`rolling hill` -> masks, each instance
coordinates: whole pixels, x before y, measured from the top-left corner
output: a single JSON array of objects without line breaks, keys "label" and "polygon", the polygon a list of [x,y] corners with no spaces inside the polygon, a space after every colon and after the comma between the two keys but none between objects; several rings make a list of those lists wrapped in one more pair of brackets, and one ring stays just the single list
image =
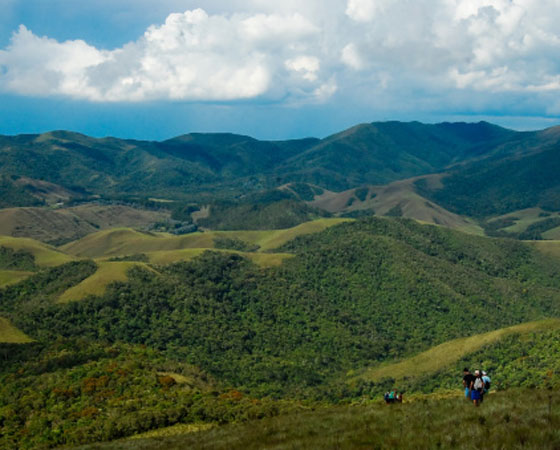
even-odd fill
[{"label": "rolling hill", "polygon": [[347,221],[349,219],[320,219],[315,221],[307,222],[289,229],[253,231],[233,231],[199,232],[181,236],[173,236],[168,234],[140,232],[132,229],[113,229],[91,234],[82,239],[63,245],[60,249],[66,253],[80,257],[98,258],[131,255],[138,253],[145,253],[191,249],[211,249],[215,247],[215,239],[222,237],[240,240],[247,243],[256,245],[260,251],[268,251],[279,247],[297,236],[321,231],[328,227]]}]

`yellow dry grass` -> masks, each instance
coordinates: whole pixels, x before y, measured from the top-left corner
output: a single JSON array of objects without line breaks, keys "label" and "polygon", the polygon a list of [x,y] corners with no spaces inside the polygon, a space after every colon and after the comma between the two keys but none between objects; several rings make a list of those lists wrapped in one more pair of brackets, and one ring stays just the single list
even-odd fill
[{"label": "yellow dry grass", "polygon": [[33,274],[33,272],[17,271],[4,270],[0,270],[0,288],[13,284],[17,283],[27,278]]},{"label": "yellow dry grass", "polygon": [[0,317],[0,343],[20,344],[33,342],[30,338],[22,332],[13,326],[7,319]]},{"label": "yellow dry grass", "polygon": [[454,363],[464,356],[477,350],[486,345],[494,343],[511,334],[524,334],[537,331],[560,328],[560,319],[547,319],[545,320],[526,323],[473,336],[454,340],[441,344],[415,356],[399,362],[368,369],[362,374],[357,377],[353,377],[351,381],[356,379],[377,380],[390,377],[398,380],[412,374],[417,375],[435,372]]},{"label": "yellow dry grass", "polygon": [[127,280],[127,274],[128,270],[135,266],[140,266],[148,268],[145,264],[137,262],[98,262],[98,268],[94,274],[84,280],[80,283],[64,292],[58,299],[58,303],[64,303],[81,300],[90,295],[103,295],[108,285],[114,282]]},{"label": "yellow dry grass", "polygon": [[560,240],[555,240],[551,241],[525,241],[535,246],[538,250],[544,254],[555,257],[560,258]]},{"label": "yellow dry grass", "polygon": [[219,237],[224,237],[241,240],[251,244],[256,244],[260,246],[260,251],[273,250],[300,235],[318,232],[350,219],[320,219],[315,221],[308,222],[289,229],[279,230],[249,231],[227,231],[199,232],[181,236],[176,236],[165,233],[145,233],[126,228],[107,230],[92,234],[84,238],[65,245],[60,248],[64,252],[80,257],[99,258],[146,253],[192,249],[208,249],[214,247],[214,238]]},{"label": "yellow dry grass", "polygon": [[32,239],[26,238],[18,238],[6,236],[0,236],[0,246],[11,248],[15,250],[24,250],[29,252],[34,255],[36,264],[43,267],[52,267],[69,262],[75,259],[75,258],[56,249],[48,245]]}]

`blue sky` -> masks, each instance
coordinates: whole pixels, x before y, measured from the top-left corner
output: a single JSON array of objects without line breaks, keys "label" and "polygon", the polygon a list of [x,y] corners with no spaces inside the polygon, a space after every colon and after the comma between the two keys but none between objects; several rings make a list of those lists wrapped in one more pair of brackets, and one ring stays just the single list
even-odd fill
[{"label": "blue sky", "polygon": [[0,0],[0,134],[36,133],[55,129],[68,129],[96,136],[162,139],[193,131],[237,132],[268,139],[325,136],[358,123],[380,120],[461,121],[486,120],[517,129],[535,129],[560,124],[560,29],[560,2],[556,0],[317,0],[273,2],[262,0],[159,0],[101,0],[86,2],[71,0]]}]

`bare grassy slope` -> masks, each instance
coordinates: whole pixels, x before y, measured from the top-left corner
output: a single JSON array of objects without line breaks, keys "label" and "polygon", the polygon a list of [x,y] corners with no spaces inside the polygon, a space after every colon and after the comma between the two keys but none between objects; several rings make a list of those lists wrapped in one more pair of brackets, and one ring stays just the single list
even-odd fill
[{"label": "bare grassy slope", "polygon": [[[418,194],[414,187],[415,178],[407,180],[398,181],[385,186],[371,186],[366,188],[368,192],[364,200],[360,200],[358,193],[362,188],[353,189],[341,192],[326,191],[308,204],[314,207],[324,209],[332,213],[350,213],[362,210],[371,210],[377,215],[382,216],[393,213],[402,217],[409,218],[432,224],[441,225],[451,228],[482,235],[482,229],[470,219],[453,213],[430,201]],[[440,176],[436,174],[430,182],[433,184],[438,182]]]},{"label": "bare grassy slope", "polygon": [[103,229],[118,227],[141,227],[168,218],[170,213],[142,210],[120,205],[108,205],[88,204],[70,208],[54,209],[40,208],[16,208],[0,209],[0,235],[19,237],[27,237],[47,243],[58,243],[72,241]]},{"label": "bare grassy slope", "polygon": [[514,334],[525,334],[537,331],[556,329],[560,329],[560,319],[547,319],[545,320],[526,323],[465,338],[457,339],[444,343],[403,361],[384,365],[366,370],[360,375],[353,379],[378,380],[389,377],[399,380],[411,374],[416,376],[428,373],[434,373],[460,360],[463,356],[476,351],[486,345],[494,343],[507,336]]},{"label": "bare grassy slope", "polygon": [[15,250],[25,250],[34,255],[36,264],[40,266],[49,267],[55,266],[74,260],[75,258],[48,245],[29,238],[20,238],[4,236],[0,236],[0,246],[11,248]]},{"label": "bare grassy slope", "polygon": [[0,343],[8,343],[13,344],[28,343],[33,341],[22,332],[13,326],[7,319],[0,317]]}]

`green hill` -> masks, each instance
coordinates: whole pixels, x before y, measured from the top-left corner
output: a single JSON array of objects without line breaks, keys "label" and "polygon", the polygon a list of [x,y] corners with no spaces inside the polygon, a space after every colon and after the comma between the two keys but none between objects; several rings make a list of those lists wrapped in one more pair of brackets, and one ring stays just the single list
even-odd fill
[{"label": "green hill", "polygon": [[542,131],[520,133],[513,139],[501,146],[495,155],[481,160],[463,164],[449,171],[449,176],[442,179],[442,187],[437,189],[429,189],[422,181],[416,182],[420,192],[444,207],[458,213],[479,217],[500,215],[528,208],[539,207],[549,211],[560,211],[560,180],[557,175],[560,169],[559,151],[560,147],[560,126]]}]

